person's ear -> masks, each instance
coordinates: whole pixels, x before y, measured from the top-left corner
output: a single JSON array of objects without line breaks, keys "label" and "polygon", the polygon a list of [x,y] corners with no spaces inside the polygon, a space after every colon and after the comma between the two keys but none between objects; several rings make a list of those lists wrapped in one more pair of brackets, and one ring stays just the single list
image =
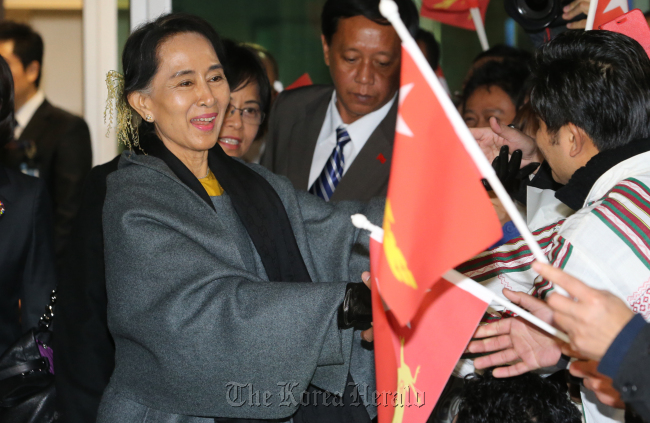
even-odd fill
[{"label": "person's ear", "polygon": [[321,34],[321,40],[323,49],[325,65],[326,64],[329,68],[330,64],[329,54],[330,52],[330,47],[326,40],[325,35]]},{"label": "person's ear", "polygon": [[156,119],[152,112],[150,108],[151,101],[150,97],[146,94],[139,91],[136,91],[128,94],[127,99],[129,104],[140,116],[143,120],[148,121],[152,121]]},{"label": "person's ear", "polygon": [[592,143],[591,139],[582,128],[577,127],[574,123],[569,123],[567,124],[569,135],[569,141],[571,145],[569,152],[570,157],[576,157],[585,151],[588,147],[587,143]]},{"label": "person's ear", "polygon": [[32,61],[25,69],[25,74],[27,79],[30,83],[35,84],[39,76],[41,68],[41,65],[36,61]]}]

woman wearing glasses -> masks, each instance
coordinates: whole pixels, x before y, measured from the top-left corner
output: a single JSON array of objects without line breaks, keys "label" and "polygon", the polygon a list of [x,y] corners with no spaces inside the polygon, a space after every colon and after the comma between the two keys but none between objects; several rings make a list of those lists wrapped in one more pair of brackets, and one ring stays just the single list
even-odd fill
[{"label": "woman wearing glasses", "polygon": [[230,101],[219,136],[218,143],[229,156],[241,158],[249,149],[256,137],[268,112],[271,96],[271,88],[263,65],[252,51],[245,47],[238,45],[232,41],[226,40],[223,44],[227,59],[227,76],[229,85],[231,89]]}]

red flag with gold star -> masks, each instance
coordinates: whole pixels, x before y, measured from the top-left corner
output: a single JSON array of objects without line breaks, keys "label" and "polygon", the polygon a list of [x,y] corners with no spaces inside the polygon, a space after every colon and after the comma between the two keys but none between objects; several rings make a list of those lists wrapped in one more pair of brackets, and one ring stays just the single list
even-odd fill
[{"label": "red flag with gold star", "polygon": [[470,8],[474,7],[478,7],[481,13],[481,17],[484,23],[489,0],[423,0],[421,10],[421,16],[446,24],[459,27],[470,30],[476,30],[475,25],[470,14]]},{"label": "red flag with gold star", "polygon": [[417,313],[408,326],[400,326],[391,311],[385,311],[377,275],[381,261],[385,259],[380,234],[372,233],[370,251],[371,260],[373,323],[375,337],[374,345],[376,368],[377,392],[375,400],[378,405],[378,423],[423,423],[427,421],[446,384],[490,302],[489,296],[474,282],[459,274],[446,276],[449,280],[441,278],[426,295]]},{"label": "red flag with gold star", "polygon": [[407,50],[402,48],[401,84],[398,114],[391,172],[384,220],[383,259],[379,264],[378,277],[382,297],[402,327],[411,321],[428,291],[444,273],[467,260],[496,242],[502,235],[501,225],[481,181],[480,173],[461,141],[454,125],[431,87]]}]

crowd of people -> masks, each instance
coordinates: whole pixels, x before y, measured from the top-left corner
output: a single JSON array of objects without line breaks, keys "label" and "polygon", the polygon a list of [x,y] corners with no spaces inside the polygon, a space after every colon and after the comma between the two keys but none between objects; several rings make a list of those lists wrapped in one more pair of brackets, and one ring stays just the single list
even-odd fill
[{"label": "crowd of people", "polygon": [[[91,169],[90,135],[84,120],[49,104],[40,88],[44,42],[29,25],[0,21],[0,374],[0,401],[8,379],[2,355],[37,323],[53,289],[57,288],[53,335],[56,404],[48,418],[63,422],[369,422],[377,420],[377,406],[364,392],[376,391],[369,275],[369,236],[352,225],[349,216],[360,212],[378,226],[383,220],[399,101],[401,46],[397,33],[379,11],[378,0],[326,0],[321,15],[321,42],[333,84],[282,90],[277,63],[264,47],[222,38],[204,18],[172,13],[141,25],[128,37],[122,53],[123,76],[112,72],[108,87],[119,138],[126,150],[111,161]],[[531,52],[500,44],[476,57],[453,99],[461,116],[517,205],[551,265],[537,262],[497,197],[489,194],[505,233],[502,240],[456,269],[568,334],[571,343],[563,342],[499,307],[490,307],[430,417],[428,422],[650,422],[650,386],[646,365],[650,343],[650,175],[650,59],[636,40],[614,32],[568,29]],[[419,16],[413,0],[396,0],[402,19],[434,70],[439,66],[440,49],[433,35],[419,28]],[[574,2],[567,10],[581,10],[586,2]],[[317,401],[287,401],[304,395]],[[555,293],[557,284],[568,296]]]}]

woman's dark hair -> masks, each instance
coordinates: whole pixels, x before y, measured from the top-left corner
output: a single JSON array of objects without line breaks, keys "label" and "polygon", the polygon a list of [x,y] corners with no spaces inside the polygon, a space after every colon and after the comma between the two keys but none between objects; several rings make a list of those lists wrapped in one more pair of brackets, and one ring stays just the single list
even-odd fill
[{"label": "woman's dark hair", "polygon": [[484,375],[470,374],[465,379],[464,384],[459,396],[459,410],[457,416],[457,423],[492,423],[496,422],[507,423],[578,423],[582,421],[580,412],[571,402],[567,394],[567,388],[554,381],[545,379],[534,373],[527,373],[519,376],[503,379],[493,378],[491,371],[486,371]]},{"label": "woman's dark hair", "polygon": [[243,45],[239,45],[231,40],[224,40],[223,43],[226,60],[225,65],[226,76],[230,87],[231,92],[241,89],[252,82],[256,82],[258,86],[262,112],[268,117],[271,97],[271,88],[266,71],[261,61],[253,49]]},{"label": "woman's dark hair", "polygon": [[[211,43],[218,58],[223,62],[225,57],[221,40],[217,33],[208,22],[198,16],[180,13],[173,13],[160,17],[137,28],[128,38],[125,44],[122,56],[122,61],[124,72],[124,101],[128,103],[128,95],[133,92],[147,90],[158,69],[159,64],[158,49],[163,42],[175,35],[185,33],[195,33],[203,36]],[[153,131],[153,124],[143,120],[139,129],[141,134]]]},{"label": "woman's dark hair", "polygon": [[[363,16],[381,25],[391,25],[379,11],[379,0],[328,0],[323,7],[321,18],[321,29],[327,43],[330,44],[333,36],[336,32],[338,27],[338,23],[341,18],[348,18],[356,16]],[[419,17],[417,9],[412,0],[395,0],[398,6],[400,16],[405,25],[414,38],[419,27]]]},{"label": "woman's dark hair", "polygon": [[539,49],[532,64],[531,92],[530,99],[532,108],[546,125],[550,134],[555,135],[565,124],[572,123],[586,132],[600,152],[624,145],[636,139],[650,137],[650,60],[643,48],[637,41],[622,34],[608,31],[573,31],[562,33]]},{"label": "woman's dark hair", "polygon": [[530,74],[528,63],[517,60],[505,59],[502,61],[489,61],[476,69],[474,71],[464,87],[462,97],[462,109],[465,109],[466,103],[473,93],[480,88],[500,87],[505,93],[507,93],[516,109],[522,105],[526,90],[526,81]]},{"label": "woman's dark hair", "polygon": [[525,50],[503,44],[498,44],[479,54],[474,58],[473,63],[475,63],[484,58],[507,59],[512,59],[527,62],[531,60],[533,56],[532,53]]},{"label": "woman's dark hair", "polygon": [[14,98],[13,77],[7,62],[0,56],[0,147],[2,147],[14,138],[14,130],[16,122],[14,116]]}]

